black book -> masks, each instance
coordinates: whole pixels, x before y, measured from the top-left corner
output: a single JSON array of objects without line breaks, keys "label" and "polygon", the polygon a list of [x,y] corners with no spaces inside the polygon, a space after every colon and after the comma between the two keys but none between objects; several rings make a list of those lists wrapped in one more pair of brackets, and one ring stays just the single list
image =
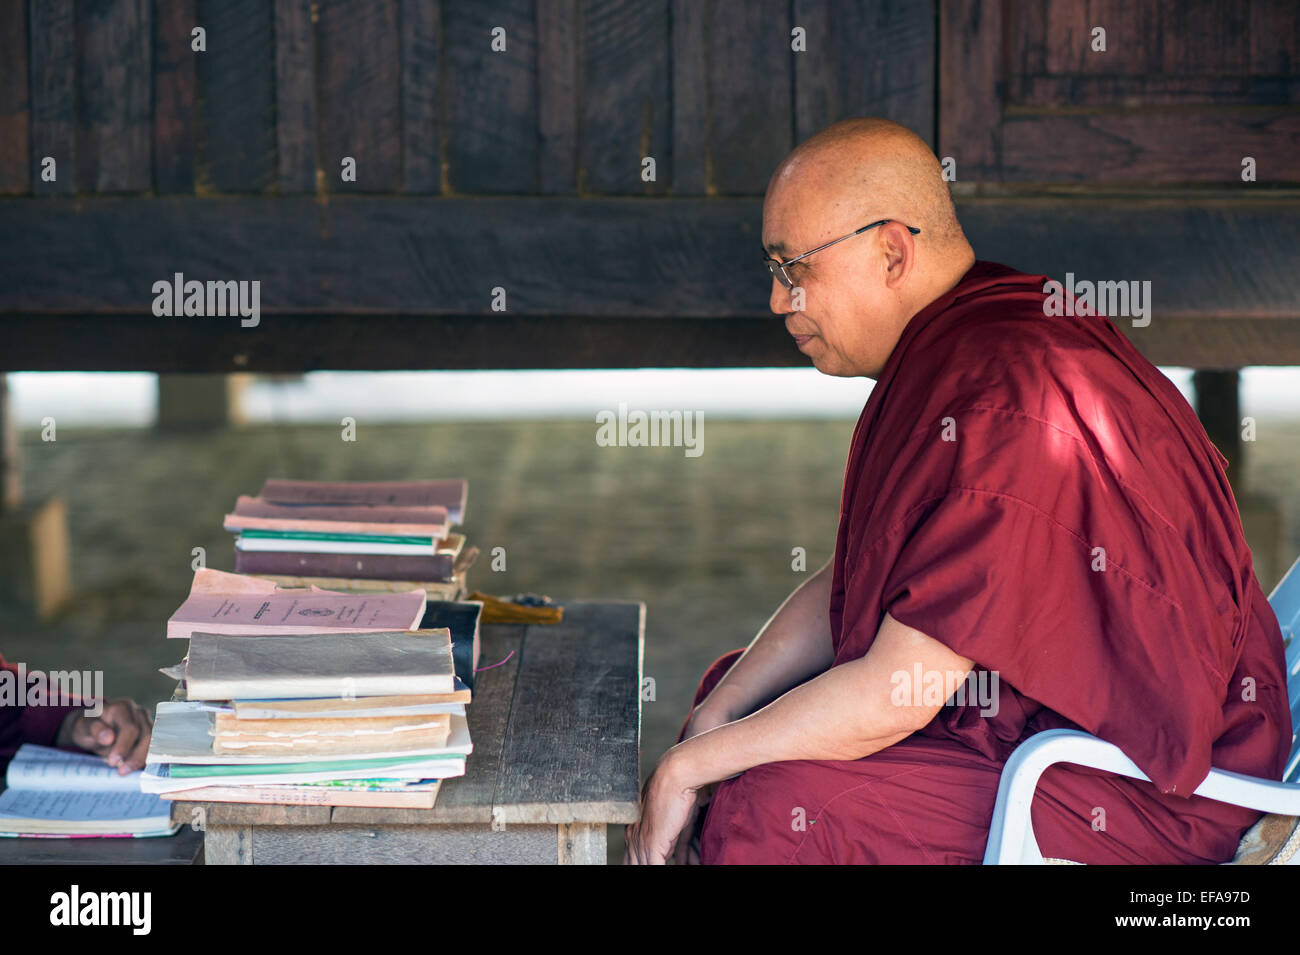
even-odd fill
[{"label": "black book", "polygon": [[477,601],[439,601],[429,600],[419,629],[446,628],[451,632],[453,658],[455,674],[470,690],[474,688],[475,669],[479,666],[480,640],[480,623],[483,604]]}]

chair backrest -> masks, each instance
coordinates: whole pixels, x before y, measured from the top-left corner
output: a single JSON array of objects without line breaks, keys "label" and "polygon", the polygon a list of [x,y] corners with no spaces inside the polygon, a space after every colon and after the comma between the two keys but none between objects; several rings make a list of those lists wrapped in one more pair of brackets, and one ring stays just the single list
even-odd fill
[{"label": "chair backrest", "polygon": [[1295,731],[1300,728],[1300,559],[1296,560],[1269,597],[1269,602],[1279,621],[1284,642],[1287,671],[1287,687],[1293,727],[1292,748],[1283,776],[1285,782],[1296,782],[1300,772],[1300,734]]}]

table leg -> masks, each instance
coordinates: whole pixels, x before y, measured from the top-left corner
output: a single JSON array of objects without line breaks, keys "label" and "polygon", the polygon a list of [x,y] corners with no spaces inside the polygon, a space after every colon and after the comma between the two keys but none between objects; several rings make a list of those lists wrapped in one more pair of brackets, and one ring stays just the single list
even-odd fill
[{"label": "table leg", "polygon": [[204,832],[204,865],[218,865],[253,864],[252,839],[252,827],[208,826]]},{"label": "table leg", "polygon": [[575,823],[558,825],[558,863],[562,865],[605,865],[607,860],[606,825],[602,823],[596,824]]}]

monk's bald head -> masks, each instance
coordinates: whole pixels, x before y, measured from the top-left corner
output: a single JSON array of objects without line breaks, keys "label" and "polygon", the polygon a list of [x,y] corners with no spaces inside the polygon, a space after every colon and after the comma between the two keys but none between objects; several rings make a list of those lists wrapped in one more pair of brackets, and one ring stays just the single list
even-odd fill
[{"label": "monk's bald head", "polygon": [[894,218],[919,229],[936,245],[949,245],[964,238],[939,160],[923,139],[902,125],[880,118],[856,118],[839,121],[800,144],[779,164],[769,184],[767,201],[851,207],[868,216]]},{"label": "monk's bald head", "polygon": [[[786,317],[786,324],[798,347],[827,375],[878,375],[910,317],[955,285],[975,260],[963,233],[939,161],[923,140],[907,128],[883,119],[861,118],[838,122],[799,145],[781,162],[770,180],[763,211],[763,244],[769,256],[783,263],[798,259],[783,270],[790,285],[774,277],[770,305],[773,311]],[[890,221],[802,258],[808,252],[881,220]]]}]

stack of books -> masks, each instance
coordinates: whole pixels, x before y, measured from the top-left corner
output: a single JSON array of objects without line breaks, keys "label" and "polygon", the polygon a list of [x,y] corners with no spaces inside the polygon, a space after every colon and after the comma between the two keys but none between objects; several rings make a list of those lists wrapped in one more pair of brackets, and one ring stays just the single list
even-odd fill
[{"label": "stack of books", "polygon": [[327,482],[268,479],[257,497],[239,496],[234,510],[225,516],[224,527],[235,533],[235,572],[255,575],[288,587],[311,587],[354,592],[395,592],[424,589],[431,599],[456,600],[466,592],[466,574],[479,552],[451,529],[463,522],[468,483],[463,479],[392,482]]},{"label": "stack of books", "polygon": [[[414,808],[433,808],[441,780],[463,775],[471,744],[464,712],[472,692],[458,674],[450,627],[418,629],[430,610],[424,591],[355,594],[278,588],[273,582],[203,568],[196,573],[190,595],[168,622],[168,637],[189,639],[189,650],[181,664],[162,671],[180,681],[171,701],[159,703],[141,790],[174,800]],[[473,639],[466,622],[456,618],[465,644]]]}]

